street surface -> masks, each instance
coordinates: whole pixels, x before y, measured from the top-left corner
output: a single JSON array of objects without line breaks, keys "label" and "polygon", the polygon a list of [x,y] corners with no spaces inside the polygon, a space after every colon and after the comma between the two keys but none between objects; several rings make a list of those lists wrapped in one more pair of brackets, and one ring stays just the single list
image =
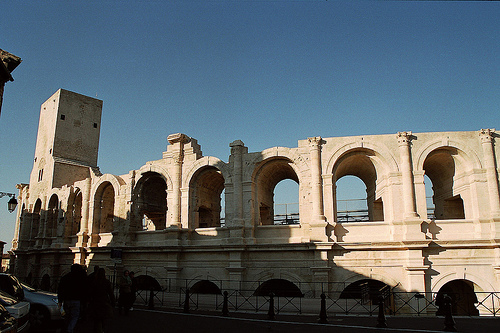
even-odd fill
[{"label": "street surface", "polygon": [[[243,333],[269,332],[278,333],[296,333],[300,332],[319,333],[396,332],[442,332],[444,327],[444,317],[388,317],[386,321],[388,328],[376,328],[377,322],[377,317],[351,316],[337,316],[328,318],[328,324],[317,324],[317,317],[301,315],[276,315],[276,320],[268,321],[266,313],[237,313],[224,317],[219,313],[208,313],[194,312],[187,314],[173,311],[136,309],[127,316],[121,316],[116,313],[110,324],[109,329],[106,333],[137,333],[141,332],[156,333],[194,333],[230,332]],[[498,332],[500,325],[500,318],[470,318],[455,318],[457,332],[470,333],[482,332],[480,333]],[[92,333],[92,324],[91,320],[79,322],[77,333]],[[40,333],[61,333],[59,328],[36,331]]]}]

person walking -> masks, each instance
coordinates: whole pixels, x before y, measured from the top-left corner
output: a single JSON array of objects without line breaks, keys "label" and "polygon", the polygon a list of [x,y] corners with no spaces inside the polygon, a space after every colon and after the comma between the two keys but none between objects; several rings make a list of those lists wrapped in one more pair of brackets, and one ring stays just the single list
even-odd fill
[{"label": "person walking", "polygon": [[113,311],[115,304],[115,300],[111,283],[106,277],[104,268],[99,268],[90,284],[89,291],[89,312],[94,321],[93,326],[93,333],[102,333],[107,330],[108,322],[113,316]]},{"label": "person walking", "polygon": [[82,266],[74,263],[71,267],[70,272],[62,277],[58,287],[58,305],[63,307],[65,314],[65,320],[64,325],[65,333],[73,333],[79,318],[82,304],[85,300],[86,288],[86,273]]},{"label": "person walking", "polygon": [[129,275],[129,271],[125,270],[120,280],[119,287],[119,311],[121,315],[123,309],[125,316],[129,316],[129,311],[132,305],[132,280]]}]

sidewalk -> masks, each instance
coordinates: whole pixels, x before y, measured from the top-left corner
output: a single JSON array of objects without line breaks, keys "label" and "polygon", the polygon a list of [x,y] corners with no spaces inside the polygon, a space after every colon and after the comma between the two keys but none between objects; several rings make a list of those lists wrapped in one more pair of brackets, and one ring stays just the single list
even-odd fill
[{"label": "sidewalk", "polygon": [[[278,314],[275,321],[268,321],[266,313],[233,313],[224,318],[221,313],[213,312],[192,311],[188,314],[173,310],[159,310],[135,309],[127,317],[116,314],[110,323],[109,330],[105,333],[125,333],[146,332],[150,333],[169,332],[175,333],[226,332],[249,333],[261,332],[292,333],[301,332],[316,333],[337,332],[341,333],[372,332],[442,332],[444,327],[444,317],[387,317],[386,320],[388,328],[376,328],[377,322],[377,317],[353,316],[336,316],[328,318],[328,324],[318,324],[316,316]],[[500,325],[500,318],[484,317],[473,318],[467,317],[455,318],[457,332],[470,333],[482,332],[480,333],[498,332]],[[78,333],[92,332],[92,322],[80,323]]]}]

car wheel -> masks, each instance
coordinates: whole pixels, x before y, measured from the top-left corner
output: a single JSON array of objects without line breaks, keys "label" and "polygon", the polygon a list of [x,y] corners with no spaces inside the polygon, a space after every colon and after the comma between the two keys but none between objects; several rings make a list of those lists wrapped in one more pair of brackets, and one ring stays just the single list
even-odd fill
[{"label": "car wheel", "polygon": [[30,309],[30,317],[31,325],[34,329],[42,327],[48,323],[49,319],[49,314],[47,309],[42,306],[38,305],[32,305]]}]

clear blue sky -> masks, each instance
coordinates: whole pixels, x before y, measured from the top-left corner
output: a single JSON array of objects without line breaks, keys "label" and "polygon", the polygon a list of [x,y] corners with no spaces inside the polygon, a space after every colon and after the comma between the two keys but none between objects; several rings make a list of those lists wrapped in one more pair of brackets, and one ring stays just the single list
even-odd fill
[{"label": "clear blue sky", "polygon": [[[99,157],[98,163],[103,173],[122,174],[141,167],[146,161],[160,159],[167,145],[166,136],[180,131],[199,140],[205,154],[228,160],[230,142],[240,138],[253,152],[276,146],[297,147],[297,141],[312,136],[324,137],[392,133],[409,130],[416,132],[441,131],[465,131],[499,127],[500,83],[500,2],[366,1],[190,1],[8,1],[2,1],[0,25],[0,48],[21,57],[24,62],[12,73],[15,81],[6,83],[0,125],[0,191],[16,193],[15,184],[28,182],[33,160],[40,105],[60,87],[104,100]],[[0,199],[0,240],[10,242],[14,232],[14,215],[6,211],[7,197]]]}]

